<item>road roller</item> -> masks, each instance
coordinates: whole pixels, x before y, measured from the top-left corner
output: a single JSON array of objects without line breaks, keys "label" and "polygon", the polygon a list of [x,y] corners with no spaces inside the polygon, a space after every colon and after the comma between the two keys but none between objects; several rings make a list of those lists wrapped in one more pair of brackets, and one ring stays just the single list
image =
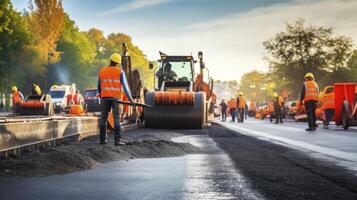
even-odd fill
[{"label": "road roller", "polygon": [[[160,56],[159,65],[154,69],[155,75],[155,91],[147,92],[145,96],[145,103],[151,107],[144,108],[144,120],[146,128],[184,129],[201,129],[206,121],[207,119],[208,111],[207,107],[212,103],[208,102],[215,96],[214,94],[207,84],[203,80],[203,70],[204,66],[202,60],[202,52],[199,52],[200,64],[201,69],[199,74],[195,77],[195,69],[194,65],[196,62],[192,55],[183,56],[169,55],[160,52]],[[150,69],[154,68],[153,63],[150,63]],[[204,85],[208,87],[201,87]]]},{"label": "road roller", "polygon": [[20,103],[18,111],[19,115],[43,115],[52,116],[54,112],[53,102],[52,104],[51,96],[47,94],[42,95],[38,96],[32,95],[28,96],[24,101]]}]

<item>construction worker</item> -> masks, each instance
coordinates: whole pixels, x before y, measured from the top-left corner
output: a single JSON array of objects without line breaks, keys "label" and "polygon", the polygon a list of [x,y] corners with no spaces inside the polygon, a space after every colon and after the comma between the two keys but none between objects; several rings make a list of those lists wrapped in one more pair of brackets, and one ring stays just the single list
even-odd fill
[{"label": "construction worker", "polygon": [[302,88],[300,100],[304,102],[305,107],[308,120],[308,127],[305,131],[315,131],[317,126],[316,123],[316,117],[315,113],[317,106],[318,99],[319,93],[319,89],[318,85],[314,80],[314,75],[311,73],[307,73],[304,78],[305,78],[305,81]]},{"label": "construction worker", "polygon": [[224,99],[223,98],[220,104],[221,111],[222,121],[223,122],[227,121],[226,120],[227,112],[227,108],[228,108],[227,104],[226,104]]},{"label": "construction worker", "polygon": [[278,93],[274,93],[273,95],[274,99],[273,97],[273,103],[275,115],[276,121],[275,123],[277,124],[280,123],[278,122],[283,123],[282,117],[282,113],[284,104],[284,101],[282,96],[278,95]]},{"label": "construction worker", "polygon": [[17,108],[21,102],[24,98],[23,94],[19,91],[18,90],[16,86],[13,86],[12,89],[12,106],[13,114],[15,117]]},{"label": "construction worker", "polygon": [[230,112],[232,119],[232,120],[230,121],[235,122],[236,112],[236,106],[237,108],[236,100],[234,98],[230,98],[232,99],[228,102],[229,113]]},{"label": "construction worker", "polygon": [[274,121],[273,120],[274,115],[275,117],[274,108],[274,99],[270,100],[272,101],[269,101],[267,108],[267,113],[269,116],[270,122]]},{"label": "construction worker", "polygon": [[100,96],[101,100],[101,106],[100,129],[100,133],[99,137],[100,141],[100,144],[107,144],[107,125],[108,115],[111,109],[113,114],[114,120],[114,146],[125,145],[125,142],[122,140],[120,123],[119,110],[119,106],[116,100],[120,99],[121,95],[122,88],[132,105],[134,104],[124,71],[120,68],[121,62],[121,57],[119,53],[115,53],[110,56],[110,62],[109,66],[104,67],[100,69],[99,73],[98,86],[98,92]]},{"label": "construction worker", "polygon": [[324,128],[326,129],[330,128],[328,127],[330,120],[331,122],[334,116],[335,102],[335,98],[334,87],[328,87],[321,97],[321,100],[322,104],[321,109],[324,113],[325,116],[323,121],[324,123]]},{"label": "construction worker", "polygon": [[256,106],[254,102],[255,101],[250,101],[249,109],[248,113],[250,117],[254,117],[256,112]]},{"label": "construction worker", "polygon": [[243,93],[244,92],[240,92],[238,98],[237,97],[238,113],[238,122],[244,122],[245,113],[246,103]]},{"label": "construction worker", "polygon": [[41,89],[37,83],[33,83],[32,92],[31,90],[31,95],[36,96],[41,96],[42,94],[42,93]]}]

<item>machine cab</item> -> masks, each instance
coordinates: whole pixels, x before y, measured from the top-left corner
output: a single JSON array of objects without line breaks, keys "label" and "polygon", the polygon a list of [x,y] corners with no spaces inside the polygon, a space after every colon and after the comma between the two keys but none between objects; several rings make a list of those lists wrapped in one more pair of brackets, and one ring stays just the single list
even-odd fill
[{"label": "machine cab", "polygon": [[159,61],[159,69],[156,73],[156,77],[158,81],[157,88],[155,89],[162,91],[193,91],[194,67],[194,61],[192,56],[168,56],[165,54],[161,54],[161,58]]}]

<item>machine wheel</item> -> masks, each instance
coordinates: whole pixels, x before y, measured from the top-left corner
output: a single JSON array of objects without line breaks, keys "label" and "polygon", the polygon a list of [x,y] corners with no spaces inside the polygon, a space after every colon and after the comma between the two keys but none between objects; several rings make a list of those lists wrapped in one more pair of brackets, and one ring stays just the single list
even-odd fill
[{"label": "machine wheel", "polygon": [[349,120],[350,122],[349,115],[350,117],[349,108],[349,104],[346,100],[343,104],[342,113],[342,124],[344,129],[347,130],[348,130],[348,129],[350,125]]},{"label": "machine wheel", "polygon": [[147,92],[145,98],[146,104],[151,105],[151,108],[145,108],[144,115],[145,127],[150,128],[155,128],[178,129],[202,129],[205,122],[205,118],[206,110],[205,93],[201,92],[195,92],[194,106],[186,106],[164,105],[155,105],[155,92]]}]

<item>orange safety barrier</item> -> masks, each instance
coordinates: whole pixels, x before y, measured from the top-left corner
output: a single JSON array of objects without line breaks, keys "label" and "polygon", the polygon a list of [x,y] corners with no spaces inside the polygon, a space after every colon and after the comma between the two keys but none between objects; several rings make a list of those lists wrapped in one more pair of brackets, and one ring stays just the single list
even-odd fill
[{"label": "orange safety barrier", "polygon": [[174,105],[193,106],[194,104],[194,92],[181,92],[183,91],[178,92],[170,91],[171,92],[165,91],[167,92],[155,92],[155,104],[160,105]]},{"label": "orange safety barrier", "polygon": [[75,105],[71,106],[71,107],[69,111],[69,114],[78,115],[83,114],[84,112],[84,110],[82,106],[80,105]]}]

